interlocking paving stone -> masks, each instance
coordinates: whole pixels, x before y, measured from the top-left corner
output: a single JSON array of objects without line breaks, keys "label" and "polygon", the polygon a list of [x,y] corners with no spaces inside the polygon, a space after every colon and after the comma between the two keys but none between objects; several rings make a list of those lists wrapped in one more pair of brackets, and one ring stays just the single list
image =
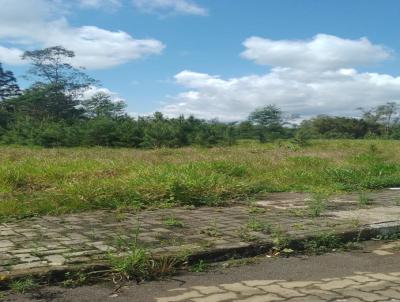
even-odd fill
[{"label": "interlocking paving stone", "polygon": [[[295,281],[273,280],[245,280],[240,283],[222,284],[216,284],[212,286],[193,286],[189,288],[181,288],[170,290],[170,297],[161,297],[156,299],[157,302],[171,302],[175,301],[196,302],[210,302],[215,301],[238,302],[266,302],[270,301],[299,302],[303,301],[306,302],[345,302],[400,301],[400,292],[397,285],[388,280],[399,275],[398,271],[393,273],[377,274],[384,286],[383,290],[376,290],[372,288],[377,281],[369,277],[367,273],[356,273],[351,276],[347,276],[339,278],[331,278],[312,281]],[[326,289],[331,287],[333,281],[341,287],[335,286],[334,290]],[[252,291],[249,289],[261,289],[265,292]],[[347,282],[356,279],[362,281],[362,283],[356,282]]]},{"label": "interlocking paving stone", "polygon": [[[248,225],[251,218],[281,231],[291,237],[303,238],[310,235],[320,234],[322,230],[339,232],[344,232],[356,228],[353,215],[351,219],[346,218],[346,213],[355,211],[360,224],[368,224],[368,219],[376,216],[374,221],[400,213],[400,206],[395,208],[393,200],[400,198],[400,191],[385,191],[371,194],[374,203],[358,211],[357,196],[353,194],[337,197],[329,206],[329,215],[311,218],[304,213],[300,215],[278,199],[272,202],[264,202],[265,208],[255,213],[250,210],[255,207],[245,203],[232,203],[232,207],[206,207],[194,209],[177,208],[163,209],[133,213],[128,212],[122,213],[108,210],[66,215],[56,217],[48,216],[17,220],[0,224],[0,265],[3,271],[16,273],[30,267],[53,268],[59,265],[82,263],[89,264],[106,258],[109,252],[120,253],[121,243],[129,245],[137,240],[137,244],[147,248],[157,254],[183,252],[206,252],[245,247],[260,243],[272,243],[273,235],[268,232],[257,231],[249,229]],[[173,217],[183,222],[183,227],[166,226],[163,222],[166,217]],[[304,197],[297,196],[290,204],[296,205],[296,212],[304,202]],[[383,254],[396,246],[391,245],[382,248]],[[280,200],[289,200],[291,195],[284,193],[285,198]],[[347,279],[346,283],[357,282],[357,279]],[[398,281],[400,277],[392,276],[391,281]],[[379,276],[369,276],[380,281]],[[267,286],[270,284],[262,284],[259,286]],[[334,288],[334,281],[330,286]],[[277,194],[271,196],[276,198]]]}]

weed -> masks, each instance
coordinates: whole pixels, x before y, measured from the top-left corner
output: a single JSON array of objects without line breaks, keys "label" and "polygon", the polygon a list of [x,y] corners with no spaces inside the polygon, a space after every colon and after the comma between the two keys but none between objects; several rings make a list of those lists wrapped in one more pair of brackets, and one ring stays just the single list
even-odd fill
[{"label": "weed", "polygon": [[315,236],[309,240],[305,242],[304,246],[306,251],[311,253],[314,254],[320,254],[337,249],[343,246],[338,237],[333,233],[320,233]]},{"label": "weed", "polygon": [[39,287],[38,283],[36,283],[34,279],[29,277],[23,279],[13,280],[10,285],[11,291],[15,292],[16,293],[25,293],[33,290]]},{"label": "weed", "polygon": [[267,223],[261,221],[254,217],[251,217],[248,222],[247,224],[247,228],[252,231],[258,232],[269,233],[271,232],[271,225]]},{"label": "weed", "polygon": [[149,280],[175,273],[176,267],[184,260],[179,257],[169,256],[157,257],[153,257],[149,250],[139,246],[140,222],[138,219],[137,226],[134,230],[134,236],[133,240],[130,240],[120,237],[120,247],[126,251],[121,255],[110,252],[108,256],[111,268],[111,273],[120,280],[135,280],[139,282],[143,280]]},{"label": "weed", "polygon": [[372,200],[370,196],[368,196],[368,194],[364,192],[360,192],[358,196],[358,205],[362,207],[362,206],[366,206],[371,204],[372,202]]},{"label": "weed", "polygon": [[312,217],[317,217],[321,216],[322,212],[326,210],[327,204],[327,195],[322,193],[315,193],[317,194],[313,194],[311,198],[306,201],[307,210],[308,214]]},{"label": "weed", "polygon": [[258,238],[254,233],[253,235],[247,227],[243,227],[238,230],[238,235],[241,241],[246,242],[250,242],[257,241],[258,239]]},{"label": "weed", "polygon": [[224,268],[237,267],[241,266],[254,264],[258,262],[261,259],[253,257],[255,258],[247,258],[235,259],[231,259],[229,260],[224,262],[221,266]]},{"label": "weed", "polygon": [[168,217],[163,220],[163,224],[167,226],[173,227],[182,228],[184,227],[184,223],[180,220],[172,216],[170,217]]},{"label": "weed", "polygon": [[206,270],[210,267],[209,266],[208,264],[203,261],[205,260],[199,260],[199,261],[191,266],[189,270],[192,272],[194,272],[198,273],[208,271]]},{"label": "weed", "polygon": [[290,238],[289,234],[288,234],[280,228],[278,227],[279,228],[274,228],[271,233],[274,245],[274,249],[280,251],[288,247],[290,242]]},{"label": "weed", "polygon": [[204,234],[210,237],[218,237],[222,236],[222,234],[220,230],[218,228],[216,221],[213,221],[209,226],[204,229],[201,230],[200,233]]},{"label": "weed", "polygon": [[147,249],[139,247],[135,242],[123,256],[109,253],[109,258],[112,274],[120,280],[134,280],[138,282],[145,280],[150,280],[169,275],[172,275],[175,271],[177,266],[185,260],[178,256],[170,256],[154,257]]},{"label": "weed", "polygon": [[84,273],[80,271],[76,272],[66,272],[65,275],[65,280],[60,284],[64,287],[71,288],[78,287],[84,285],[87,281],[87,275]]},{"label": "weed", "polygon": [[266,209],[264,208],[254,206],[250,206],[248,210],[249,214],[261,214],[266,212]]}]

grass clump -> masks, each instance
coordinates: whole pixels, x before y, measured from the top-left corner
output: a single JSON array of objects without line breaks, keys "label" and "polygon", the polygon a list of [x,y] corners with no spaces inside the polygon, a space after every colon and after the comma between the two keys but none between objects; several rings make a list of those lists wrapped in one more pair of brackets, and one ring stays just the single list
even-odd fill
[{"label": "grass clump", "polygon": [[363,192],[361,192],[360,194],[359,192],[358,198],[358,202],[359,206],[363,207],[364,206],[370,205],[372,203],[372,199],[367,193]]},{"label": "grass clump", "polygon": [[209,269],[209,265],[203,260],[199,260],[199,261],[195,263],[191,266],[190,266],[189,270],[190,272],[194,272],[198,273],[205,272]]},{"label": "grass clump", "polygon": [[163,224],[170,227],[182,228],[184,227],[184,223],[180,220],[172,216],[170,217],[168,217],[163,220]]},{"label": "grass clump", "polygon": [[39,286],[39,284],[32,278],[28,277],[28,278],[19,279],[17,280],[13,280],[10,284],[10,288],[12,292],[19,293],[24,293],[32,291],[38,288]]},{"label": "grass clump", "polygon": [[109,258],[111,267],[111,272],[114,276],[112,279],[122,281],[133,281],[140,282],[146,280],[151,280],[167,276],[174,274],[178,265],[183,261],[177,257],[169,256],[157,257],[153,257],[149,251],[136,245],[132,245],[126,254],[122,256],[110,254]]},{"label": "grass clump", "polygon": [[311,239],[305,242],[304,247],[307,253],[308,252],[314,254],[321,254],[343,247],[343,245],[339,238],[333,233],[327,232],[328,233],[323,232],[323,233],[318,234]]},{"label": "grass clump", "polygon": [[272,228],[272,226],[271,225],[260,220],[254,217],[251,217],[248,222],[247,225],[247,229],[257,232],[270,233]]},{"label": "grass clump", "polygon": [[210,237],[221,237],[222,235],[222,233],[218,227],[218,226],[216,221],[213,221],[210,225],[200,231],[201,234],[204,234]]}]

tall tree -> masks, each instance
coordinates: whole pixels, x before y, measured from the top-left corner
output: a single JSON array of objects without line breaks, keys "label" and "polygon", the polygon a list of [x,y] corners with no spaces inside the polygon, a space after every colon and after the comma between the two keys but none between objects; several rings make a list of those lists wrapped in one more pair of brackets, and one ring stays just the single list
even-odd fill
[{"label": "tall tree", "polygon": [[399,111],[400,107],[398,103],[394,102],[386,102],[388,103],[369,109],[357,108],[363,112],[363,119],[369,122],[378,123],[384,126],[384,131],[386,135],[388,135],[392,126],[397,125],[400,120],[400,113]]},{"label": "tall tree", "polygon": [[281,109],[274,105],[269,105],[264,107],[256,109],[256,110],[252,112],[249,116],[249,121],[256,125],[259,125],[269,129],[279,128],[283,126],[284,122],[283,115]]},{"label": "tall tree", "polygon": [[83,68],[77,68],[71,65],[70,62],[75,56],[74,52],[66,49],[60,45],[39,50],[27,51],[23,54],[22,59],[30,61],[31,67],[27,73],[37,79],[36,86],[49,86],[56,90],[75,96],[80,95],[83,91],[95,83],[95,81],[83,72]]},{"label": "tall tree", "polygon": [[86,100],[82,101],[82,104],[86,114],[90,117],[117,117],[123,115],[126,106],[125,102],[121,101],[113,101],[109,95],[103,92],[99,92],[94,95],[90,98]]},{"label": "tall tree", "polygon": [[9,71],[3,69],[1,62],[0,64],[0,101],[20,94],[20,90],[13,72]]},{"label": "tall tree", "polygon": [[257,109],[250,114],[248,120],[253,124],[254,124],[257,130],[257,134],[260,142],[265,142],[268,140],[267,137],[273,139],[281,136],[280,132],[283,132],[283,127],[285,123],[283,113],[280,108],[274,105],[269,105],[264,107]]}]

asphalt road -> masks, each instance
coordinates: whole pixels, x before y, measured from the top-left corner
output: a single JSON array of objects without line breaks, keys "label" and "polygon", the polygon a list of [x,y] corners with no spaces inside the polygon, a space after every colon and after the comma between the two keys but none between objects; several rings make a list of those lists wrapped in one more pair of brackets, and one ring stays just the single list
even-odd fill
[{"label": "asphalt road", "polygon": [[256,263],[226,268],[220,266],[204,273],[187,273],[177,276],[172,280],[143,283],[139,285],[133,284],[123,287],[115,293],[113,283],[108,283],[69,289],[57,287],[45,287],[33,293],[23,294],[7,294],[3,297],[3,301],[54,301],[73,302],[94,301],[98,302],[107,301],[171,302],[176,301],[212,302],[229,301],[263,302],[272,301],[400,301],[400,242],[367,242],[362,250],[332,253],[319,256],[307,256],[284,258],[268,258],[264,257]]}]

